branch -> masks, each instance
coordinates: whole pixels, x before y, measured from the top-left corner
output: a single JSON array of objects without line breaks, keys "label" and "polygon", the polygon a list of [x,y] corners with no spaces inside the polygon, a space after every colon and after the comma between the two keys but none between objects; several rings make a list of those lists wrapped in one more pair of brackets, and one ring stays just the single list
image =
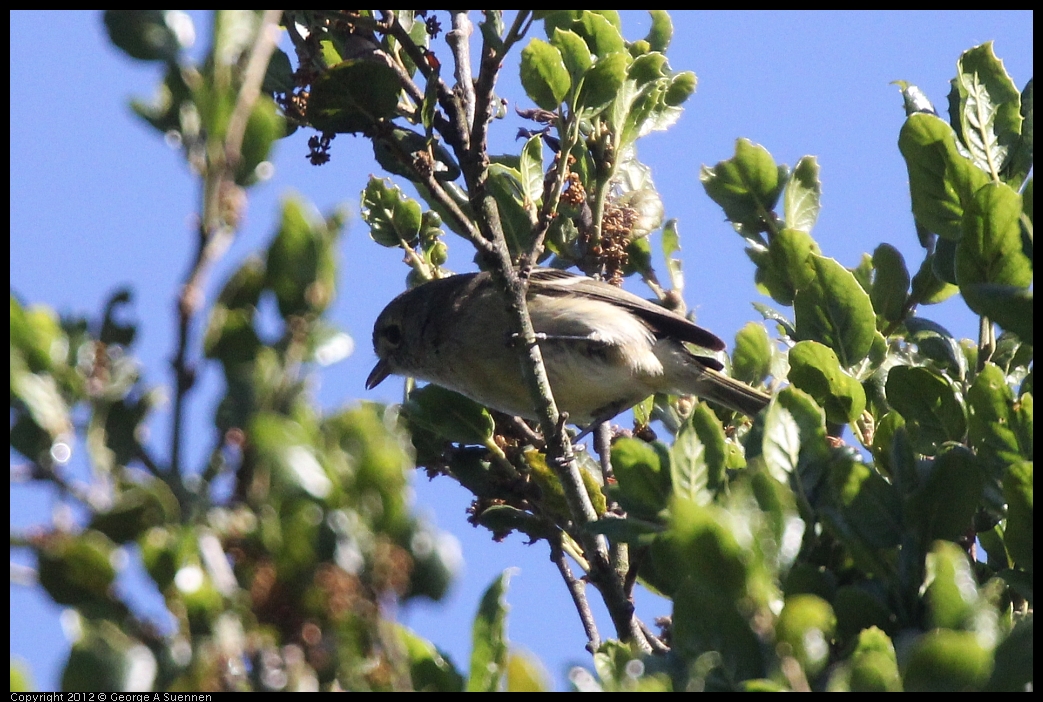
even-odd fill
[{"label": "branch", "polygon": [[[559,413],[550,386],[542,356],[527,308],[527,279],[514,268],[502,229],[496,199],[487,191],[488,161],[486,146],[493,90],[504,55],[486,39],[483,43],[483,56],[476,88],[476,114],[471,136],[471,149],[458,155],[481,233],[493,246],[493,256],[486,256],[487,262],[504,293],[515,336],[519,341],[519,362],[548,445],[548,463],[554,466],[561,482],[574,526],[572,531],[582,545],[590,567],[588,578],[600,591],[620,640],[634,642],[642,651],[651,652],[652,648],[646,639],[619,576],[610,560],[607,538],[592,534],[583,527],[599,518],[585,489],[569,437],[564,428],[567,418]],[[504,48],[518,40],[522,26],[528,26],[524,10],[516,19]]]},{"label": "branch", "polygon": [[446,40],[454,54],[455,74],[458,89],[462,98],[466,122],[469,126],[474,124],[475,108],[475,92],[471,74],[470,57],[470,37],[473,32],[473,25],[469,19],[467,10],[451,10],[453,29],[446,34]]},{"label": "branch", "polygon": [[282,10],[266,10],[262,18],[251,54],[243,74],[242,83],[234,110],[229,120],[225,141],[225,169],[233,171],[241,156],[241,149],[247,123],[258,98],[266,71],[278,39],[278,25],[282,15]]},{"label": "branch", "polygon": [[543,200],[543,204],[537,218],[537,223],[533,231],[533,239],[529,251],[522,259],[519,266],[522,271],[527,271],[535,265],[543,251],[543,244],[550,225],[556,216],[563,188],[569,172],[569,155],[578,138],[578,122],[574,123],[571,117],[565,128],[565,139],[560,148],[556,162],[552,166],[553,178],[550,174],[545,178]]},{"label": "branch", "polygon": [[232,178],[239,160],[246,124],[256,102],[267,66],[275,46],[282,10],[267,10],[263,16],[243,75],[243,79],[220,152],[208,159],[204,182],[196,258],[182,286],[178,301],[178,341],[172,365],[175,373],[175,394],[171,443],[171,477],[174,485],[180,484],[182,427],[184,420],[184,405],[187,393],[194,383],[195,371],[186,360],[191,319],[203,304],[203,289],[207,273],[231,244],[245,197]]},{"label": "branch", "polygon": [[466,149],[468,132],[463,110],[457,97],[428,63],[426,54],[413,40],[399,22],[393,11],[383,11],[385,27],[381,25],[378,29],[385,31],[396,39],[405,50],[425,80],[438,79],[437,91],[439,104],[448,117],[451,129],[439,130],[448,143],[456,148]]},{"label": "branch", "polygon": [[594,618],[589,606],[582,583],[573,576],[559,541],[558,543],[551,542],[551,559],[557,567],[568,588],[588,638],[587,649],[591,654],[595,653],[600,646],[601,642]]}]

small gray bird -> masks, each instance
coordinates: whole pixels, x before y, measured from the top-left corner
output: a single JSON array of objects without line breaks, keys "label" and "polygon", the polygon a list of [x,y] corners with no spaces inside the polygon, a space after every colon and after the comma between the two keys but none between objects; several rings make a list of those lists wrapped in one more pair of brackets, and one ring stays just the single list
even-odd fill
[{"label": "small gray bird", "polygon": [[[610,418],[654,393],[691,394],[751,416],[767,406],[770,396],[718,372],[723,368],[717,360],[690,352],[683,341],[717,352],[726,346],[719,338],[676,313],[609,284],[559,270],[537,269],[531,273],[526,300],[556,403],[579,425]],[[535,419],[535,413],[521,370],[517,347],[512,341],[505,301],[489,273],[457,275],[425,283],[394,298],[380,314],[374,326],[373,341],[378,360],[365,385],[370,390],[391,374],[415,377],[460,393],[484,405],[512,415]]]}]

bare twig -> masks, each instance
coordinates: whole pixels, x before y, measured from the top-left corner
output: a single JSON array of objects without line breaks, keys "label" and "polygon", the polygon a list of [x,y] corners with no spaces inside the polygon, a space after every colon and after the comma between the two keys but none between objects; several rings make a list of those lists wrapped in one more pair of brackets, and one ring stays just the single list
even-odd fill
[{"label": "bare twig", "polygon": [[277,28],[282,10],[269,10],[263,15],[223,143],[220,150],[210,150],[204,181],[196,258],[182,286],[178,301],[178,340],[173,365],[176,381],[171,442],[171,477],[175,488],[180,487],[182,430],[184,419],[184,405],[188,391],[194,383],[194,370],[187,361],[191,320],[202,304],[204,282],[211,267],[227,249],[234,237],[236,221],[226,214],[229,205],[242,197],[232,177],[239,160],[246,124],[258,97],[266,68],[275,47]]},{"label": "bare twig", "polygon": [[229,120],[225,141],[225,157],[227,169],[234,170],[241,156],[241,149],[247,123],[258,98],[266,71],[278,39],[278,24],[282,14],[282,10],[266,10],[262,18],[256,39],[244,72],[235,108]]},{"label": "bare twig", "polygon": [[669,652],[671,649],[642,622],[638,620],[642,631],[647,641],[648,641],[654,652],[664,654]]},{"label": "bare twig", "polygon": [[455,74],[458,89],[462,98],[463,106],[467,125],[473,127],[474,121],[475,92],[471,73],[469,39],[473,31],[473,25],[469,19],[467,10],[451,10],[453,29],[446,34],[446,40],[454,54]]},{"label": "bare twig", "polygon": [[551,559],[557,567],[569,591],[580,618],[588,639],[587,648],[590,653],[595,653],[601,644],[600,638],[593,615],[590,609],[582,582],[576,579],[573,575],[560,544],[551,543]]},{"label": "bare twig", "polygon": [[475,83],[475,104],[474,117],[470,127],[470,152],[477,158],[486,158],[487,146],[488,126],[495,112],[493,88],[497,79],[502,59],[511,46],[519,40],[531,25],[532,15],[530,11],[520,9],[500,48],[491,46],[487,39],[483,39],[483,43],[479,75]]}]

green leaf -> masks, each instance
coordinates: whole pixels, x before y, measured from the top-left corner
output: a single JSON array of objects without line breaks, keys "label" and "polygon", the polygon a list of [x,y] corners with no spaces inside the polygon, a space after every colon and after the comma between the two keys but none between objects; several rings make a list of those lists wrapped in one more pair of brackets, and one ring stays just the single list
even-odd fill
[{"label": "green leaf", "polygon": [[797,291],[811,283],[815,276],[815,266],[811,255],[821,253],[818,244],[804,231],[786,228],[771,238],[766,254],[758,253],[751,248],[746,251],[757,265],[756,278],[757,285],[778,302],[785,305],[793,304]]},{"label": "green leaf", "polygon": [[130,105],[135,114],[141,118],[162,134],[172,131],[197,137],[199,130],[199,112],[197,106],[192,104],[193,92],[186,83],[180,67],[173,64],[168,66],[166,75],[162,84],[158,87],[155,97],[150,101],[135,99],[131,100]]},{"label": "green leaf", "polygon": [[673,290],[680,294],[684,287],[684,280],[681,260],[673,257],[674,253],[680,251],[680,238],[678,230],[678,224],[676,219],[671,219],[664,223],[662,230],[661,244],[666,266],[670,276],[670,283]]},{"label": "green leaf", "polygon": [[593,58],[589,48],[581,37],[572,31],[555,27],[549,41],[561,54],[564,64],[570,73],[572,86],[577,86],[593,63]]},{"label": "green leaf", "polygon": [[396,114],[401,86],[397,75],[391,67],[382,61],[366,59],[349,59],[332,67],[314,82],[309,100],[307,117],[310,124],[320,131],[336,133],[358,133],[373,129],[379,120],[391,118]]},{"label": "green leaf", "polygon": [[[310,500],[327,500],[338,487],[331,479],[326,468],[320,462],[307,428],[291,418],[271,412],[259,412],[252,417],[248,429],[249,440],[259,460],[271,471],[272,493],[287,501],[295,497],[304,497]],[[307,521],[307,515],[301,512],[285,515],[290,520],[298,516],[302,525]],[[313,524],[307,528],[309,535],[300,538],[310,538]],[[310,555],[301,553],[301,559],[308,559]],[[303,505],[303,501],[294,500],[295,505]]]},{"label": "green leaf", "polygon": [[974,613],[978,598],[974,575],[967,554],[958,546],[952,542],[939,540],[935,542],[926,560],[926,570],[927,600],[931,625],[938,628],[957,629],[965,628]]},{"label": "green leaf", "polygon": [[876,328],[875,317],[869,296],[856,281],[852,273],[830,258],[812,254],[811,258],[816,275],[808,284],[799,288],[794,299],[794,308],[796,328],[799,339],[817,341],[831,348],[836,353],[842,367],[851,368],[867,356],[872,345]]},{"label": "green leaf", "polygon": [[829,659],[830,645],[836,626],[836,618],[830,604],[818,596],[809,594],[801,594],[786,598],[785,605],[776,622],[775,627],[776,640],[788,645],[794,656],[809,676],[814,676],[823,670]]},{"label": "green leaf", "polygon": [[905,309],[910,280],[903,256],[897,249],[888,244],[880,244],[873,252],[873,265],[874,275],[869,295],[878,318],[891,322],[902,320]]},{"label": "green leaf", "polygon": [[649,45],[651,51],[660,52],[665,52],[670,43],[673,33],[673,24],[668,12],[661,10],[650,10],[649,13],[651,17],[651,26],[648,33],[645,38]]},{"label": "green leaf", "polygon": [[109,596],[109,589],[116,579],[116,571],[112,563],[114,544],[98,531],[88,531],[76,536],[55,532],[39,536],[36,545],[38,582],[57,604],[79,607],[106,600]]},{"label": "green leaf", "polygon": [[92,517],[88,527],[105,535],[114,542],[123,544],[136,539],[150,528],[179,519],[179,505],[176,498],[163,481],[153,479],[142,486],[133,486],[120,492],[111,508],[102,512],[96,512]]},{"label": "green leaf", "polygon": [[68,340],[60,325],[58,317],[52,309],[42,305],[23,308],[12,291],[10,298],[10,344],[13,350],[19,352],[30,370],[34,372],[53,370],[62,360],[62,349],[68,345]]},{"label": "green leaf", "polygon": [[[424,135],[396,126],[379,138],[373,139],[372,143],[375,157],[379,165],[391,174],[399,175],[413,181],[418,191],[422,194],[426,189],[423,183],[424,179],[417,170],[416,164],[419,160],[428,161],[430,156],[434,157],[433,170],[434,178],[446,185],[459,177],[460,171],[451,154],[442,144],[436,141],[432,142]],[[451,186],[443,185],[447,190]]]},{"label": "green leaf", "polygon": [[[62,673],[61,688],[67,692],[79,692],[89,690],[124,692],[151,689],[154,682],[157,661],[152,651],[139,641],[128,636],[112,620],[87,620],[83,625],[86,630],[73,645]],[[145,671],[152,671],[151,676]]]},{"label": "green leaf", "polygon": [[849,682],[849,689],[853,692],[899,692],[903,689],[899,672],[894,647],[886,633],[874,626],[863,630],[859,633],[856,648],[851,657],[851,666]]},{"label": "green leaf", "polygon": [[941,280],[949,284],[956,284],[956,256],[958,241],[951,239],[941,238],[937,240],[935,251],[931,257],[932,261],[932,272]]},{"label": "green leaf", "polygon": [[766,149],[745,139],[737,139],[735,157],[726,161],[721,161],[712,168],[703,166],[700,172],[700,179],[708,195],[721,207],[730,221],[761,231],[774,219],[773,210],[785,184],[778,167]]},{"label": "green leaf", "polygon": [[697,79],[696,74],[690,71],[677,72],[671,79],[670,83],[663,98],[664,103],[670,107],[677,107],[686,102],[691,95],[695,92],[697,84]]},{"label": "green leaf", "polygon": [[522,84],[527,94],[540,108],[550,111],[556,111],[567,94],[571,86],[571,79],[561,53],[556,47],[534,37],[521,53],[520,71]]},{"label": "green leaf", "polygon": [[898,86],[901,91],[905,113],[907,117],[917,113],[925,113],[937,116],[937,112],[931,102],[920,88],[903,80],[898,80],[891,83]]},{"label": "green leaf", "polygon": [[1033,303],[1033,291],[1010,285],[986,284],[969,284],[962,287],[961,291],[969,308],[979,315],[985,316],[1005,329],[1018,335],[1022,340],[1029,341],[1033,339],[1034,308]]},{"label": "green leaf", "polygon": [[276,48],[273,53],[268,65],[262,85],[262,92],[271,95],[278,93],[289,94],[296,88],[293,76],[294,71],[288,56],[282,49]]},{"label": "green leaf", "polygon": [[332,300],[335,290],[336,269],[335,234],[327,230],[325,223],[308,212],[309,206],[302,200],[291,197],[284,200],[280,226],[268,249],[266,267],[266,286],[275,292],[280,312],[284,318],[293,315],[323,312]]},{"label": "green leaf", "polygon": [[127,309],[131,305],[133,297],[132,292],[126,288],[119,288],[109,298],[106,303],[101,329],[98,336],[100,341],[105,344],[116,344],[129,347],[133,342],[136,332],[136,326],[132,323],[125,323],[120,320],[120,311]]},{"label": "green leaf", "polygon": [[986,689],[992,691],[1021,692],[1031,688],[1034,678],[1033,643],[1033,617],[1024,617],[1018,621],[1011,632],[997,647],[994,654],[994,669]]},{"label": "green leaf", "polygon": [[247,309],[230,309],[222,305],[215,305],[211,311],[207,326],[207,333],[203,338],[203,351],[208,358],[215,359],[228,366],[233,364],[249,362],[256,358],[262,344],[261,339],[253,325],[254,311]]},{"label": "green leaf", "polygon": [[862,384],[842,370],[835,353],[830,349],[814,341],[800,341],[789,351],[790,372],[788,378],[794,386],[808,393],[825,409],[827,421],[838,424],[854,422],[860,417],[865,408],[866,400]]},{"label": "green leaf", "polygon": [[966,409],[956,389],[943,377],[926,368],[909,366],[894,366],[889,370],[886,385],[886,398],[890,405],[904,417],[911,437],[920,453],[934,455],[945,441],[962,441],[967,427]]},{"label": "green leaf", "polygon": [[[39,459],[38,450],[49,450],[52,443],[72,429],[70,409],[64,399],[54,376],[42,373],[31,373],[19,353],[11,353],[10,387],[13,409],[17,398],[24,406],[23,410],[28,410],[32,428],[23,425],[19,433],[20,442],[14,446],[30,460]],[[38,431],[43,430],[47,436],[41,436]],[[12,428],[12,440],[16,437]]]},{"label": "green leaf", "polygon": [[499,688],[500,682],[506,671],[508,651],[506,629],[506,619],[509,608],[505,600],[510,573],[505,570],[484,592],[472,627],[472,650],[469,676],[466,686],[467,692],[496,692]]},{"label": "green leaf", "polygon": [[1003,62],[996,57],[990,41],[964,52],[957,63],[958,70],[949,98],[950,122],[977,166],[995,178],[1007,164],[1012,150],[1018,143],[1022,129],[1020,94],[1004,67]]},{"label": "green leaf", "polygon": [[176,11],[164,10],[105,10],[104,21],[110,41],[117,47],[133,58],[148,61],[164,61],[171,62],[175,60],[181,48],[177,35],[168,22],[168,14]]},{"label": "green leaf", "polygon": [[608,537],[611,541],[644,546],[651,545],[659,534],[663,533],[665,527],[658,523],[632,518],[605,518],[597,521],[588,523],[585,527],[590,533],[602,534]]},{"label": "green leaf", "polygon": [[906,661],[903,678],[905,692],[958,692],[980,690],[988,680],[993,666],[992,654],[980,644],[976,633],[943,629],[936,629],[923,634],[912,645]]},{"label": "green leaf", "polygon": [[[891,606],[888,602],[887,592],[880,587],[879,581],[871,580],[864,580],[855,584],[838,587],[836,593],[831,599],[838,619],[838,637],[842,640],[850,640],[858,636],[860,631],[864,635],[869,631],[875,630],[890,647],[890,641],[882,629],[893,627]],[[883,641],[869,639],[864,645],[874,650],[881,648],[883,652],[887,652]],[[892,645],[889,652],[893,664],[895,655]]]},{"label": "green leaf", "polygon": [[992,283],[1026,288],[1032,283],[1033,265],[1023,249],[1020,221],[1022,210],[1022,199],[1012,188],[1002,183],[988,183],[977,191],[967,204],[963,218],[963,236],[957,245],[955,265],[957,283],[961,286],[980,283]]},{"label": "green leaf", "polygon": [[714,505],[700,506],[688,500],[676,499],[671,504],[670,539],[663,542],[670,547],[658,552],[653,546],[653,557],[659,570],[672,572],[676,585],[672,623],[672,649],[687,660],[694,660],[706,651],[717,651],[724,673],[736,679],[758,678],[764,676],[764,662],[759,640],[751,628],[747,610],[741,608],[740,602],[748,602],[750,570],[749,551],[737,541],[731,520],[725,510]]},{"label": "green leaf", "polygon": [[967,370],[967,363],[966,358],[958,342],[947,329],[928,319],[920,317],[911,317],[906,320],[905,325],[909,333],[908,339],[916,344],[923,355],[953,370],[955,376],[961,378],[965,377]]},{"label": "green leaf", "polygon": [[285,135],[285,120],[278,110],[273,100],[265,95],[258,98],[248,120],[241,149],[241,158],[236,168],[236,183],[240,185],[248,185],[257,181],[258,177],[256,172],[257,166],[268,159],[273,142]]},{"label": "green leaf", "polygon": [[539,659],[535,655],[523,650],[514,649],[508,654],[506,692],[548,692],[552,691],[548,674]]},{"label": "green leaf", "polygon": [[540,136],[534,136],[528,140],[522,150],[519,167],[520,178],[527,205],[538,206],[542,200],[544,185],[544,176],[542,156],[542,147],[543,141]]},{"label": "green leaf", "polygon": [[699,403],[680,429],[670,450],[670,469],[672,490],[675,495],[679,495],[701,504],[708,502],[724,486],[727,455],[724,430],[719,419],[705,403]]},{"label": "green leaf", "polygon": [[1015,397],[1002,370],[993,363],[986,363],[967,392],[967,401],[971,411],[968,426],[968,442],[981,458],[991,466],[995,475],[1001,476],[1008,466],[1033,456],[1032,423],[1029,413]]},{"label": "green leaf", "polygon": [[823,516],[827,518],[827,523],[837,534],[864,568],[879,575],[878,558],[868,552],[878,549],[887,549],[896,546],[902,537],[903,513],[901,501],[896,488],[868,466],[849,453],[839,453],[832,455],[829,470],[830,501],[821,507]]},{"label": "green leaf", "polygon": [[1033,504],[1033,461],[1020,461],[1010,465],[1003,480],[1003,493],[1007,506],[1007,520],[1005,530],[1005,540],[1006,546],[1016,566],[1031,573],[1033,566],[1033,541],[1034,527]]},{"label": "green leaf", "polygon": [[[481,512],[476,518],[476,522],[492,532],[495,539],[502,539],[514,531],[522,532],[532,541],[552,538],[552,532],[547,520],[537,517],[527,512],[508,505],[494,504]],[[550,510],[557,516],[562,516],[568,511],[563,495],[558,499],[554,499],[555,506],[567,511],[562,513],[559,509]],[[544,493],[544,508],[548,502]]]},{"label": "green leaf", "polygon": [[588,118],[597,115],[617,97],[627,75],[628,56],[624,51],[601,56],[586,73],[577,101],[576,111]]},{"label": "green leaf", "polygon": [[956,240],[962,236],[962,216],[967,202],[976,191],[988,181],[988,176],[957,151],[955,133],[945,122],[933,115],[918,113],[907,118],[899,137],[899,147],[908,168],[913,212],[918,222],[929,230],[943,237]]},{"label": "green leaf", "polygon": [[427,78],[426,81],[424,98],[420,109],[421,117],[421,123],[424,127],[426,138],[431,139],[433,132],[433,126],[438,104],[438,89],[440,82],[439,69],[435,68]]},{"label": "green leaf", "polygon": [[392,217],[392,222],[400,240],[411,246],[415,245],[419,240],[419,236],[422,219],[422,211],[419,203],[409,198],[405,198],[398,201],[395,205]]},{"label": "green leaf", "polygon": [[[763,461],[768,472],[778,482],[787,484],[791,474],[798,472],[805,465],[823,460],[828,453],[824,412],[807,394],[793,387],[788,387],[778,394],[776,400],[755,421],[755,432],[763,420],[760,439],[761,454],[757,458]],[[747,443],[748,459],[752,459],[757,446],[755,434]]]},{"label": "green leaf", "polygon": [[[945,300],[958,292],[959,288],[940,277],[935,272],[934,267],[936,254],[932,253],[925,258],[918,271],[913,278],[910,296],[920,304],[936,304]],[[939,244],[950,240],[939,239]]]},{"label": "green leaf", "polygon": [[767,331],[763,324],[748,322],[736,335],[735,345],[732,354],[732,376],[737,379],[750,384],[756,384],[761,382],[771,373],[771,362],[773,355],[773,347]]},{"label": "green leaf", "polygon": [[33,681],[30,669],[26,662],[19,659],[12,655],[10,666],[10,689],[12,693],[21,693],[32,692],[37,688]]},{"label": "green leaf", "polygon": [[586,42],[592,54],[598,57],[603,57],[616,52],[626,52],[625,43],[621,34],[618,15],[612,16],[613,11],[599,12],[584,10],[577,21],[570,28],[579,34]]},{"label": "green leaf", "polygon": [[784,190],[784,213],[787,227],[810,233],[817,219],[821,206],[821,182],[819,178],[819,167],[816,159],[812,156],[805,156],[800,159],[794,168]]},{"label": "green leaf", "polygon": [[372,176],[361,196],[361,217],[369,225],[371,238],[379,244],[386,247],[415,246],[418,242],[423,217],[419,203],[405,196],[403,192],[389,180],[380,179]]},{"label": "green leaf", "polygon": [[492,416],[483,406],[459,394],[435,385],[428,385],[411,392],[403,408],[404,415],[409,423],[435,433],[446,440],[458,443],[485,445],[492,438],[495,426]]},{"label": "green leaf", "polygon": [[908,511],[920,525],[919,530],[925,544],[937,539],[955,541],[964,537],[972,527],[972,519],[982,498],[985,480],[981,463],[972,452],[962,446],[950,445],[929,463],[929,474],[921,487],[911,498]]},{"label": "green leaf", "polygon": [[[613,491],[615,497],[622,507],[634,517],[655,518],[666,506],[671,493],[671,460],[661,445],[651,445],[638,439],[623,437],[612,445],[612,464],[617,483]],[[694,468],[689,466],[689,472]]]},{"label": "green leaf", "polygon": [[508,246],[513,255],[518,255],[529,249],[536,220],[536,208],[535,203],[527,199],[521,172],[494,162],[488,169],[487,187],[494,197],[498,206],[501,223]]},{"label": "green leaf", "polygon": [[430,642],[402,625],[396,625],[398,635],[408,659],[413,690],[420,692],[462,692],[464,688],[464,680],[447,655]]},{"label": "green leaf", "polygon": [[[1027,177],[1032,167],[1033,161],[1033,79],[1030,78],[1020,96],[1022,122],[1020,138],[1017,143],[1009,152],[1007,162],[1002,175],[1004,181],[1017,188]],[[1026,199],[1030,201],[1030,197],[1026,194]]]},{"label": "green leaf", "polygon": [[583,10],[538,10],[533,13],[534,20],[544,20],[544,26],[546,34],[548,38],[552,37],[555,29],[567,30],[582,14]]}]

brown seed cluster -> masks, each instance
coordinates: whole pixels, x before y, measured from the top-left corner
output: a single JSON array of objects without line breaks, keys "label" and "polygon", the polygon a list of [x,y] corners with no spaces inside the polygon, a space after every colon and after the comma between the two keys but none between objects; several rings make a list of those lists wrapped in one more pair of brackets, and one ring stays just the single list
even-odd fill
[{"label": "brown seed cluster", "polygon": [[637,217],[637,211],[628,206],[620,207],[610,204],[606,206],[602,222],[601,240],[590,250],[603,264],[606,276],[606,281],[620,287],[623,279],[623,269],[628,261],[627,248],[629,244],[632,230]]}]

